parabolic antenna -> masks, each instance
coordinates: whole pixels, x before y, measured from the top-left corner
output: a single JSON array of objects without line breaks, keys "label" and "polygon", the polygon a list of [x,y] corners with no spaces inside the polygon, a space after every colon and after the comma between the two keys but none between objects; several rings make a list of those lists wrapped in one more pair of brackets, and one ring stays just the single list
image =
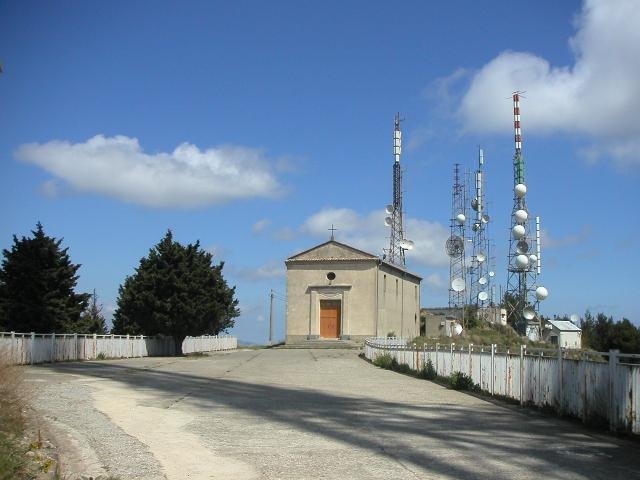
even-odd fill
[{"label": "parabolic antenna", "polygon": [[487,278],[485,277],[480,277],[478,281],[480,283],[478,284],[485,285],[487,282]]},{"label": "parabolic antenna", "polygon": [[471,207],[475,210],[477,211],[478,209],[478,204],[479,206],[478,200],[477,198],[473,198],[471,202]]},{"label": "parabolic antenna", "polygon": [[393,212],[393,205],[387,205],[385,209],[385,210],[387,214],[392,214]]},{"label": "parabolic antenna", "polygon": [[517,243],[516,247],[518,255],[519,254],[525,254],[527,253],[529,249],[529,245],[528,244],[525,240],[522,240]]},{"label": "parabolic antenna", "polygon": [[491,277],[495,276],[495,272],[494,271],[490,271],[489,274],[490,278]]},{"label": "parabolic antenna", "polygon": [[457,277],[452,280],[451,285],[451,289],[456,292],[462,292],[465,288],[465,280],[459,277]]},{"label": "parabolic antenna", "polygon": [[464,214],[461,213],[456,216],[457,223],[458,222],[461,226],[465,222],[466,218]]},{"label": "parabolic antenna", "polygon": [[523,309],[523,317],[527,320],[531,320],[535,318],[535,311],[533,307],[529,306],[528,306]]},{"label": "parabolic antenna", "polygon": [[460,335],[462,333],[463,329],[463,328],[460,324],[456,324],[454,328],[454,331],[456,335]]},{"label": "parabolic antenna", "polygon": [[514,188],[514,192],[517,197],[518,198],[522,198],[526,195],[527,191],[527,188],[525,184],[519,183],[521,184],[517,184]]},{"label": "parabolic antenna", "polygon": [[483,291],[478,294],[478,299],[481,301],[486,301],[488,298],[488,293],[484,291]]},{"label": "parabolic antenna", "polygon": [[537,300],[543,300],[547,298],[548,296],[548,290],[543,286],[539,286],[538,288],[537,286],[535,293]]},{"label": "parabolic antenna", "polygon": [[514,215],[518,223],[523,223],[527,220],[528,216],[528,215],[527,211],[520,209],[516,211]]},{"label": "parabolic antenna", "polygon": [[532,264],[535,264],[537,262],[538,258],[535,254],[531,254],[530,256],[529,254],[529,259]]},{"label": "parabolic antenna", "polygon": [[408,250],[412,250],[414,247],[414,242],[410,240],[406,239],[402,239],[399,244],[401,249]]},{"label": "parabolic antenna", "polygon": [[526,232],[525,227],[521,225],[515,225],[512,230],[513,237],[516,239],[520,239],[524,237]]},{"label": "parabolic antenna", "polygon": [[482,223],[486,223],[485,224],[489,223],[490,219],[489,215],[485,214],[483,214],[481,218]]},{"label": "parabolic antenna", "polygon": [[481,252],[478,252],[476,256],[476,260],[481,263],[485,261],[486,259],[486,255],[484,252],[480,251]]},{"label": "parabolic antenna", "polygon": [[481,225],[480,224],[480,223],[475,222],[474,224],[473,222],[472,229],[473,231],[477,231],[479,230]]},{"label": "parabolic antenna", "polygon": [[516,265],[518,269],[523,270],[527,268],[529,264],[529,258],[525,255],[518,255],[516,258]]},{"label": "parabolic antenna", "polygon": [[386,226],[391,226],[392,222],[392,218],[388,216],[386,217],[385,218],[384,222]]},{"label": "parabolic antenna", "polygon": [[454,257],[458,257],[464,253],[464,243],[461,237],[455,235],[451,235],[447,240],[445,246],[446,253],[450,256]]},{"label": "parabolic antenna", "polygon": [[572,323],[577,324],[580,318],[579,315],[574,313],[570,315],[570,319]]}]

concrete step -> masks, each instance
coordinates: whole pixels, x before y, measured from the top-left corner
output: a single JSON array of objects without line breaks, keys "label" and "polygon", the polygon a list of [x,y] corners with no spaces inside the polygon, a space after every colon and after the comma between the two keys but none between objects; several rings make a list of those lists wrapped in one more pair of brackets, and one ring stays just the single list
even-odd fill
[{"label": "concrete step", "polygon": [[360,349],[361,345],[355,342],[347,340],[311,340],[300,343],[282,345],[274,348],[283,349]]}]

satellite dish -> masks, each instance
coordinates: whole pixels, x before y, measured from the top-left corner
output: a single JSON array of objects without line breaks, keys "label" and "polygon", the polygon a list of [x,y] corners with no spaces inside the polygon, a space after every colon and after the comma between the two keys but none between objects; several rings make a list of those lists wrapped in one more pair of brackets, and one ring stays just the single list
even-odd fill
[{"label": "satellite dish", "polygon": [[485,261],[486,259],[486,255],[485,253],[481,251],[482,252],[478,252],[476,256],[476,260],[481,263]]},{"label": "satellite dish", "polygon": [[526,320],[531,320],[535,318],[535,311],[533,307],[529,306],[528,306],[524,308],[522,312],[523,316]]},{"label": "satellite dish", "polygon": [[548,290],[543,286],[539,286],[538,288],[537,286],[535,293],[537,300],[543,300],[547,298],[548,296]]},{"label": "satellite dish", "polygon": [[445,245],[445,249],[447,254],[452,257],[456,257],[461,256],[464,252],[464,242],[462,238],[455,235],[451,235],[447,240]]},{"label": "satellite dish", "polygon": [[474,198],[471,202],[471,207],[475,210],[477,211],[478,209],[479,203],[477,198]]},{"label": "satellite dish", "polygon": [[512,233],[514,238],[517,239],[522,239],[525,235],[526,231],[524,226],[520,225],[515,225],[512,229]]},{"label": "satellite dish", "polygon": [[538,261],[538,257],[534,254],[530,254],[532,255],[529,255],[529,259],[532,264],[534,264]]},{"label": "satellite dish", "polygon": [[483,214],[481,218],[482,223],[486,223],[485,224],[489,223],[490,219],[489,215],[485,214]]},{"label": "satellite dish", "polygon": [[517,222],[521,224],[525,222],[527,220],[528,216],[528,215],[527,211],[520,209],[515,212],[514,216],[515,216]]},{"label": "satellite dish", "polygon": [[412,250],[414,247],[414,242],[410,240],[406,239],[404,239],[400,241],[400,248],[404,249],[405,250]]},{"label": "satellite dish", "polygon": [[460,324],[456,324],[454,328],[454,331],[456,335],[460,335],[462,333],[463,329],[463,328]]},{"label": "satellite dish", "polygon": [[487,282],[487,278],[483,276],[484,277],[480,277],[478,281],[480,283],[478,284],[485,285]]},{"label": "satellite dish", "polygon": [[528,243],[524,240],[520,240],[517,244],[516,247],[518,255],[519,254],[525,254],[529,251],[529,247]]},{"label": "satellite dish", "polygon": [[517,198],[523,198],[526,194],[527,192],[527,188],[525,184],[519,183],[514,188],[514,192]]},{"label": "satellite dish", "polygon": [[488,299],[488,293],[484,291],[483,291],[478,294],[478,298],[479,300],[484,302],[485,301]]},{"label": "satellite dish", "polygon": [[481,223],[476,222],[472,225],[472,229],[473,231],[477,231],[479,230],[481,225],[479,224]]},{"label": "satellite dish", "polygon": [[571,322],[575,324],[580,320],[579,315],[574,313],[575,314],[571,314],[570,319]]},{"label": "satellite dish", "polygon": [[384,222],[386,226],[391,226],[392,222],[392,218],[388,216],[386,218],[385,216]]},{"label": "satellite dish", "polygon": [[516,258],[516,265],[518,269],[523,270],[527,268],[529,264],[529,258],[525,255],[518,255]]},{"label": "satellite dish", "polygon": [[465,222],[466,218],[464,214],[461,213],[456,216],[457,223],[458,222],[461,226]]},{"label": "satellite dish", "polygon": [[385,209],[385,210],[387,214],[392,214],[393,212],[393,205],[387,205]]},{"label": "satellite dish", "polygon": [[495,276],[495,272],[493,271],[489,271],[489,276],[491,277]]},{"label": "satellite dish", "polygon": [[462,292],[465,288],[465,281],[463,278],[457,277],[452,280],[451,285],[451,289],[456,292]]}]

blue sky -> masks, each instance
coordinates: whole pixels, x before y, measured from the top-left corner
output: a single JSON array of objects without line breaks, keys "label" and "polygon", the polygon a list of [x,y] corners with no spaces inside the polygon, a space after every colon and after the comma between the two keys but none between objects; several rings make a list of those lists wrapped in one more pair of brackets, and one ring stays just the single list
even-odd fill
[{"label": "blue sky", "polygon": [[[0,2],[0,148],[2,216],[0,222],[0,247],[10,247],[12,234],[25,235],[41,220],[47,233],[64,239],[73,261],[81,264],[79,290],[96,289],[108,312],[115,307],[118,287],[169,227],[180,242],[199,241],[225,264],[227,280],[236,286],[243,312],[233,332],[246,341],[264,341],[268,332],[268,290],[285,294],[284,258],[329,238],[330,223],[337,225],[336,238],[379,254],[386,243],[383,208],[391,200],[392,134],[394,113],[403,114],[406,230],[417,246],[408,257],[408,268],[423,275],[423,306],[441,306],[447,302],[448,262],[441,245],[448,234],[452,169],[454,161],[473,169],[478,145],[483,145],[498,281],[505,283],[511,200],[513,140],[510,94],[515,89],[527,92],[521,104],[529,209],[542,217],[544,239],[542,283],[551,291],[541,310],[545,314],[581,313],[587,308],[640,322],[638,224],[634,221],[640,174],[640,4],[634,1],[594,2],[363,2]],[[276,334],[283,336],[284,303],[278,299]]]}]

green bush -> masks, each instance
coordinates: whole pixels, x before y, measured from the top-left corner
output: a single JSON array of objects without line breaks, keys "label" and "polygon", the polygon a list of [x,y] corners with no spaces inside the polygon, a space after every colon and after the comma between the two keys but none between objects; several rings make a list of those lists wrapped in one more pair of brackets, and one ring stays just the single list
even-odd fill
[{"label": "green bush", "polygon": [[373,364],[381,368],[386,369],[392,369],[394,363],[398,363],[395,360],[390,354],[387,353],[380,356],[379,356],[373,360]]},{"label": "green bush", "polygon": [[448,381],[449,388],[456,390],[475,390],[476,386],[470,376],[460,371],[456,371],[451,374]]},{"label": "green bush", "polygon": [[400,364],[396,363],[394,370],[400,373],[406,374],[410,374],[414,372],[413,371],[409,365],[405,363]]},{"label": "green bush", "polygon": [[428,380],[433,380],[437,377],[437,373],[430,359],[427,359],[426,363],[424,364],[422,369],[419,372],[419,377]]}]

